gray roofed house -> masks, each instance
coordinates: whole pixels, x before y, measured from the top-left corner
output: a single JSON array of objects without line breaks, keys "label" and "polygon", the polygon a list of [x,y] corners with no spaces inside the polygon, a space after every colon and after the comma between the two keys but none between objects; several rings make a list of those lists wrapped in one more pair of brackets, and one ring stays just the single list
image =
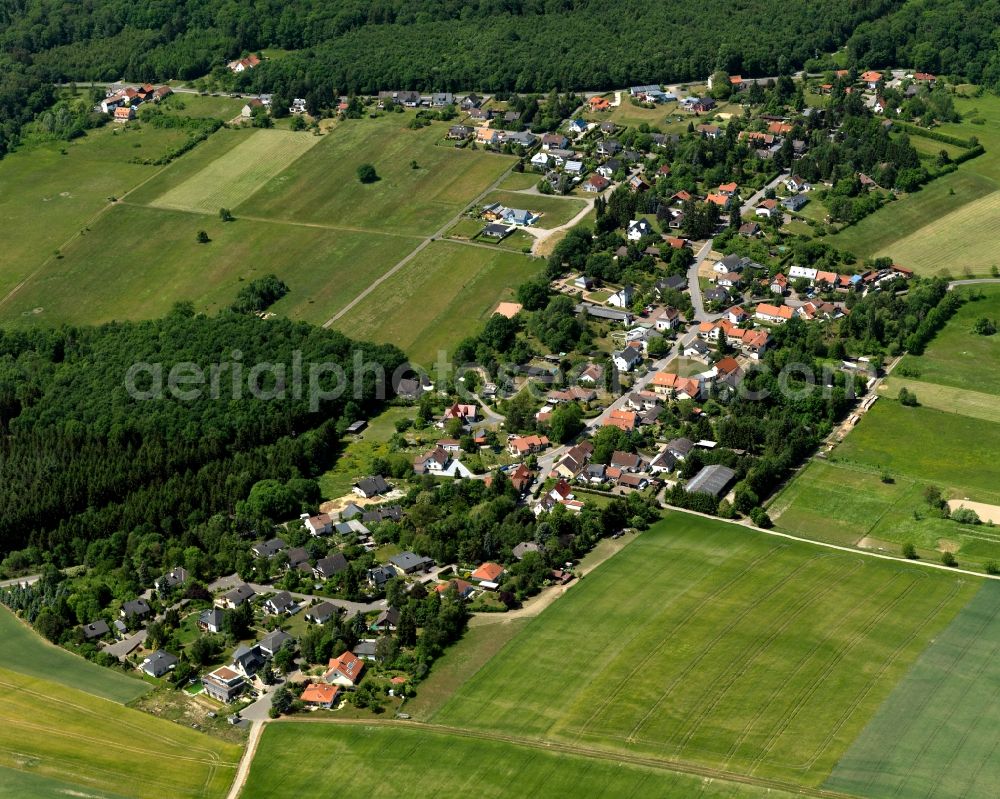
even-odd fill
[{"label": "gray roofed house", "polygon": [[524,147],[531,147],[535,142],[537,137],[529,131],[521,132],[508,132],[504,134],[504,141]]},{"label": "gray roofed house", "polygon": [[492,238],[503,239],[517,228],[513,225],[508,225],[497,222],[492,222],[485,227],[481,232],[482,235]]},{"label": "gray roofed house", "polygon": [[269,657],[273,657],[278,650],[288,641],[293,640],[292,636],[281,630],[274,630],[261,639],[258,645],[262,653]]},{"label": "gray roofed house", "polygon": [[386,493],[390,490],[390,486],[381,475],[374,475],[362,479],[353,485],[353,490],[355,494],[365,498],[369,498]]},{"label": "gray roofed house", "polygon": [[542,547],[537,543],[533,541],[527,541],[520,543],[513,548],[512,553],[517,560],[522,560],[527,553],[532,552],[542,553]]},{"label": "gray roofed house", "polygon": [[731,300],[729,292],[719,286],[705,291],[703,297],[708,301],[713,301],[725,304],[729,303]]},{"label": "gray roofed house", "polygon": [[285,542],[279,538],[274,538],[267,541],[256,543],[250,548],[255,557],[271,558],[286,547]]},{"label": "gray roofed house", "polygon": [[430,103],[432,107],[443,107],[454,103],[454,97],[452,93],[448,92],[444,92],[440,93],[432,93]]},{"label": "gray roofed house", "polygon": [[600,483],[605,481],[607,465],[595,463],[591,463],[586,466],[582,475],[581,476],[594,483]]},{"label": "gray roofed house", "polygon": [[124,603],[120,611],[121,618],[126,619],[133,617],[137,619],[142,619],[149,615],[152,611],[147,601],[141,597]]},{"label": "gray roofed house", "polygon": [[288,591],[280,591],[273,596],[267,599],[263,604],[263,608],[265,612],[271,615],[289,615],[293,613],[298,609],[298,605]]},{"label": "gray roofed house", "polygon": [[370,531],[364,524],[364,523],[356,518],[350,520],[340,522],[334,526],[333,530],[342,536],[348,536],[355,535],[365,537],[370,535]]},{"label": "gray roofed house", "polygon": [[668,472],[673,471],[677,463],[677,458],[669,449],[665,449],[653,459],[650,464],[650,472],[655,473]]},{"label": "gray roofed house", "polygon": [[232,658],[232,666],[238,671],[249,677],[253,676],[258,671],[266,665],[266,658],[257,644],[251,647],[244,645],[240,645],[234,652]]},{"label": "gray roofed house", "polygon": [[395,570],[392,566],[380,565],[368,571],[367,576],[368,583],[377,590],[381,590],[389,580],[394,579],[398,576]]},{"label": "gray roofed house", "polygon": [[157,678],[161,677],[177,666],[178,658],[162,650],[157,650],[145,658],[140,667],[143,672],[150,676]]},{"label": "gray roofed house", "polygon": [[686,356],[707,356],[710,351],[710,347],[703,341],[699,339],[695,339],[685,345],[683,354]]},{"label": "gray roofed house", "polygon": [[690,480],[685,488],[686,493],[703,493],[719,497],[735,477],[736,473],[733,469],[718,464],[703,467],[695,477]]},{"label": "gray roofed house", "polygon": [[177,567],[154,581],[154,586],[157,591],[162,591],[171,589],[183,584],[187,580],[188,576],[186,569],[182,567]]},{"label": "gray roofed house", "polygon": [[110,628],[106,621],[101,618],[91,623],[82,625],[81,629],[86,640],[91,640],[102,637],[110,632]]},{"label": "gray roofed house", "polygon": [[361,518],[364,525],[389,521],[400,521],[402,518],[402,508],[398,505],[393,505],[376,508],[363,514]]},{"label": "gray roofed house", "polygon": [[330,602],[325,601],[317,604],[309,608],[305,615],[306,620],[318,624],[323,624],[330,619],[339,615],[339,609]]},{"label": "gray roofed house", "polygon": [[657,292],[661,292],[665,290],[683,291],[688,289],[688,281],[685,276],[675,275],[666,278],[657,282],[655,286]]},{"label": "gray roofed house", "polygon": [[394,631],[397,627],[399,623],[400,613],[398,609],[394,607],[388,607],[380,613],[376,619],[372,624],[370,628],[384,632],[389,631]]},{"label": "gray roofed house", "polygon": [[795,194],[781,200],[782,206],[788,210],[794,212],[798,211],[809,202],[808,197],[802,194]]},{"label": "gray roofed house", "polygon": [[357,642],[352,651],[354,655],[365,660],[375,661],[377,641],[363,640]]},{"label": "gray roofed house", "polygon": [[590,316],[597,318],[606,319],[626,324],[630,323],[633,317],[631,313],[627,311],[595,305],[588,303],[580,303],[575,308],[576,313],[585,312]]},{"label": "gray roofed house", "polygon": [[344,554],[339,552],[318,560],[312,571],[317,579],[327,579],[348,569],[348,562]]},{"label": "gray roofed house", "polygon": [[339,517],[342,521],[346,521],[363,514],[364,512],[363,508],[353,502],[349,502],[340,512]]},{"label": "gray roofed house", "polygon": [[402,378],[396,384],[395,389],[397,396],[404,400],[414,401],[420,398],[425,390],[421,380],[412,378]]},{"label": "gray roofed house", "polygon": [[673,455],[677,460],[684,460],[695,446],[694,442],[689,439],[681,437],[669,441],[666,446],[666,451]]},{"label": "gray roofed house", "polygon": [[392,557],[388,560],[392,565],[401,570],[406,574],[430,568],[433,564],[433,560],[426,557],[417,555],[410,551],[406,551]]},{"label": "gray roofed house", "polygon": [[204,611],[200,614],[197,622],[200,629],[212,633],[218,633],[222,631],[224,615],[223,610],[218,607],[213,607]]},{"label": "gray roofed house", "polygon": [[288,559],[288,564],[290,568],[294,568],[300,565],[300,564],[308,562],[310,556],[308,551],[303,547],[294,547],[285,551]]},{"label": "gray roofed house", "polygon": [[247,583],[241,583],[225,593],[215,601],[224,607],[233,608],[238,607],[255,596],[255,592]]},{"label": "gray roofed house", "polygon": [[471,93],[463,98],[461,102],[462,108],[468,110],[468,109],[477,108],[482,104],[483,98],[474,93]]}]

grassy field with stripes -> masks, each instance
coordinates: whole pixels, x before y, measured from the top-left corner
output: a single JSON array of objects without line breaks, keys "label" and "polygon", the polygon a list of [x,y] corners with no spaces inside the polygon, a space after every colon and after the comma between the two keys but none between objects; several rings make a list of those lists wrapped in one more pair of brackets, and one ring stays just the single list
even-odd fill
[{"label": "grassy field with stripes", "polygon": [[672,513],[544,612],[471,678],[432,719],[434,723],[471,728],[494,728],[505,733],[700,764],[734,772],[818,786],[935,634],[946,626],[975,592],[975,585],[951,575],[770,537],[726,523]]}]

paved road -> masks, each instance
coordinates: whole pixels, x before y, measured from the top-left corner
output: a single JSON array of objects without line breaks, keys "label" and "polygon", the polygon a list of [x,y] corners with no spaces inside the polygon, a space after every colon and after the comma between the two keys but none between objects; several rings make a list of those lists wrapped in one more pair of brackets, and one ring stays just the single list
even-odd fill
[{"label": "paved road", "polygon": [[[320,602],[324,601],[341,608],[350,616],[359,613],[366,613],[383,610],[386,606],[385,599],[367,603],[362,603],[310,594],[297,592],[289,592],[292,597],[297,600],[307,602],[315,601]],[[272,585],[249,583],[250,587],[257,593],[274,593],[281,590]]]},{"label": "paved road", "polygon": [[8,588],[16,585],[27,586],[34,584],[40,579],[40,575],[36,574],[14,578],[6,580],[0,581],[0,588]]}]

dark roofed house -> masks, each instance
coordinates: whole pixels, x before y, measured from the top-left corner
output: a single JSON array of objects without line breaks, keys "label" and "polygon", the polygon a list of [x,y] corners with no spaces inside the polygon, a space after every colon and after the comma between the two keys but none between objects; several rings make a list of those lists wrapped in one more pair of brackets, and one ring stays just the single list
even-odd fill
[{"label": "dark roofed house", "polygon": [[517,226],[504,224],[497,222],[493,222],[486,226],[480,233],[487,237],[499,239],[503,239],[515,230]]},{"label": "dark roofed house", "polygon": [[390,632],[395,631],[399,623],[400,614],[398,609],[394,607],[388,607],[380,613],[376,620],[372,623],[371,628],[382,632]]},{"label": "dark roofed house", "polygon": [[364,478],[353,485],[353,492],[359,496],[369,498],[387,493],[391,488],[381,475],[377,475]]},{"label": "dark roofed house", "polygon": [[398,576],[393,566],[381,565],[367,571],[367,578],[369,585],[376,590],[380,590],[384,589],[385,585],[389,580],[394,579]]},{"label": "dark roofed house", "polygon": [[398,505],[391,505],[389,506],[379,507],[367,512],[362,515],[362,523],[366,525],[388,521],[400,521],[402,518],[402,508]]},{"label": "dark roofed house", "polygon": [[152,612],[148,603],[143,597],[124,603],[120,611],[121,618],[126,619],[132,617],[138,620],[143,619]]},{"label": "dark roofed house", "polygon": [[223,607],[233,609],[238,607],[253,598],[256,594],[254,590],[246,583],[241,583],[225,593],[220,597],[216,599],[216,603]]},{"label": "dark roofed house", "polygon": [[222,632],[223,624],[224,614],[221,608],[213,606],[200,614],[197,622],[199,629],[213,634]]},{"label": "dark roofed house", "polygon": [[235,669],[247,677],[251,677],[266,665],[267,659],[261,651],[258,645],[251,646],[241,645],[234,651],[232,658],[232,664]]},{"label": "dark roofed house", "polygon": [[735,471],[728,467],[716,464],[703,467],[695,477],[690,480],[685,488],[686,493],[703,493],[718,497],[723,494],[726,488],[736,476]]},{"label": "dark roofed house", "polygon": [[110,632],[110,627],[104,619],[99,619],[94,622],[82,626],[82,631],[86,640],[91,640],[102,637]]},{"label": "dark roofed house", "polygon": [[261,639],[258,645],[262,653],[268,657],[273,657],[282,646],[288,641],[293,640],[291,635],[281,630],[274,630]]},{"label": "dark roofed house", "polygon": [[318,579],[327,579],[348,569],[348,562],[344,554],[339,552],[318,560],[313,570],[314,576]]},{"label": "dark roofed house", "polygon": [[433,566],[433,560],[426,557],[417,555],[411,551],[406,551],[392,557],[388,560],[391,564],[405,573],[408,574],[427,569]]},{"label": "dark roofed house", "polygon": [[542,553],[542,547],[534,541],[527,541],[520,543],[513,548],[512,553],[516,559],[521,560],[530,552]]},{"label": "dark roofed house", "polygon": [[686,438],[676,438],[667,443],[666,447],[666,451],[671,453],[677,460],[684,460],[694,447],[694,442]]},{"label": "dark roofed house", "polygon": [[273,539],[255,544],[250,548],[255,557],[268,558],[272,557],[285,548],[285,542],[279,538],[273,538]]},{"label": "dark roofed house", "polygon": [[420,398],[425,390],[421,380],[412,378],[404,378],[399,380],[396,386],[396,393],[398,397],[405,400],[414,401]]},{"label": "dark roofed house", "polygon": [[164,591],[172,589],[182,584],[187,581],[188,575],[186,571],[183,567],[177,567],[166,574],[158,578],[154,582],[154,586],[157,591]]}]

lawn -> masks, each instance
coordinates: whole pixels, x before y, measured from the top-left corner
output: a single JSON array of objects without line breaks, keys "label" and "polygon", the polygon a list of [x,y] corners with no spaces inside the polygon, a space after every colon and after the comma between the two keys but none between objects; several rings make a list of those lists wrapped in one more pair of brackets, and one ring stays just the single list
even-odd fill
[{"label": "lawn", "polygon": [[[996,422],[1000,417],[1000,395],[943,385],[924,381],[891,376],[879,386],[879,394],[895,400],[900,389],[905,388],[916,395],[921,406],[983,420],[989,422]],[[995,376],[987,372],[987,380]]]},{"label": "lawn", "polygon": [[543,216],[534,224],[538,228],[549,229],[565,224],[578,214],[587,205],[584,201],[575,199],[555,196],[535,195],[502,191],[491,192],[483,199],[481,204],[500,203],[508,207],[526,209]]},{"label": "lawn", "polygon": [[537,185],[542,176],[538,173],[531,171],[527,171],[522,173],[512,172],[504,178],[499,187],[504,190],[513,191],[529,189]]},{"label": "lawn", "polygon": [[1000,335],[981,336],[972,332],[973,323],[982,316],[1000,321],[1000,285],[981,285],[962,290],[968,294],[971,289],[986,296],[981,299],[965,303],[932,341],[921,356],[906,355],[899,365],[898,370],[912,370],[918,380],[1000,396]]},{"label": "lawn", "polygon": [[995,755],[1000,717],[1000,705],[997,701],[1000,682],[1000,587],[995,583],[984,584],[972,601],[928,647],[835,768],[825,787],[865,796],[892,796],[901,799],[944,799],[948,797],[995,796],[1000,782],[1000,760]]},{"label": "lawn", "polygon": [[774,538],[719,521],[673,513],[587,577],[538,617],[481,669],[432,717],[435,723],[598,748],[659,759],[681,761],[812,786],[820,784],[920,652],[974,594],[977,585],[950,575]]},{"label": "lawn", "polygon": [[894,400],[880,399],[832,454],[834,458],[918,480],[937,483],[944,488],[971,499],[995,504],[1000,502],[1000,466],[995,455],[1000,451],[1000,422],[990,422],[924,407],[904,407]]},{"label": "lawn", "polygon": [[208,214],[217,214],[220,208],[232,208],[244,202],[268,181],[293,163],[320,141],[320,137],[308,133],[263,129],[255,131],[234,147],[205,166],[182,183],[151,201],[151,205],[164,208],[202,212]]},{"label": "lawn", "polygon": [[[6,304],[5,316],[36,324],[91,323],[124,318],[151,318],[165,313],[179,300],[191,300],[199,311],[214,312],[230,304],[244,281],[274,272],[290,286],[290,293],[272,308],[277,313],[318,323],[326,320],[415,247],[415,239],[239,219],[230,223],[199,214],[123,204],[114,208],[64,252],[64,258],[52,261]],[[149,231],[149,235],[137,235],[128,246],[108,246],[125,231]],[[197,243],[196,232],[203,229],[211,236],[210,244]]]},{"label": "lawn", "polygon": [[[934,180],[920,190],[884,207],[855,225],[827,239],[831,244],[863,258],[886,255],[922,274],[949,273],[957,277],[968,271],[977,275],[988,275],[992,265],[998,262],[993,244],[1000,229],[997,214],[1000,200],[1000,98],[988,94],[978,98],[956,98],[955,105],[963,117],[962,122],[940,126],[940,131],[964,139],[976,136],[986,149],[985,154],[960,165],[957,171]],[[936,152],[943,148],[940,143],[911,136],[918,149]]]},{"label": "lawn", "polygon": [[36,776],[69,783],[84,791],[107,791],[140,799],[168,797],[223,797],[232,781],[240,754],[239,747],[75,689],[0,668],[4,700],[0,708],[0,767],[19,769]]},{"label": "lawn", "polygon": [[339,498],[350,493],[353,483],[368,474],[371,461],[376,456],[383,457],[389,454],[388,441],[396,431],[395,421],[414,418],[416,412],[411,408],[401,407],[388,409],[370,422],[368,426],[358,438],[349,441],[337,458],[335,466],[321,476],[319,483],[324,500]]},{"label": "lawn", "polygon": [[121,672],[99,666],[46,642],[12,614],[7,608],[0,606],[0,637],[4,642],[0,650],[0,668],[38,677],[115,702],[124,703],[133,700],[149,691],[151,687],[136,677],[128,676]]},{"label": "lawn", "polygon": [[[25,797],[65,797],[79,795],[79,786],[74,784],[29,772],[10,768],[0,767],[0,799],[25,799]],[[95,793],[89,786],[86,796],[92,799],[127,799],[120,794],[114,794],[105,790]]]},{"label": "lawn", "polygon": [[[401,725],[339,725],[304,722],[270,725],[262,737],[242,799],[273,799],[334,794],[390,799],[400,796],[473,796],[489,799],[528,796],[545,798],[609,796],[636,799],[683,796],[687,799],[790,799],[792,793],[676,772],[647,765],[590,757],[526,744]],[[309,753],[289,769],[289,752]]]},{"label": "lawn", "polygon": [[[488,188],[513,164],[513,158],[437,144],[442,135],[444,122],[414,131],[405,126],[412,116],[408,114],[387,114],[375,120],[349,120],[337,125],[319,144],[275,177],[235,210],[250,215],[394,233],[431,235]],[[361,184],[355,172],[362,163],[372,163],[380,179],[373,183]]]},{"label": "lawn", "polygon": [[521,254],[441,241],[433,243],[334,324],[336,328],[356,338],[396,344],[406,352],[414,362],[427,366],[434,362],[441,350],[448,355],[460,340],[477,332],[499,301],[512,299],[514,287],[540,272],[542,261]]},{"label": "lawn", "polygon": [[169,113],[192,117],[201,117],[216,118],[227,122],[240,115],[241,111],[247,100],[242,98],[232,98],[224,96],[200,95],[185,93],[173,93],[166,101],[162,101],[156,106]]}]

